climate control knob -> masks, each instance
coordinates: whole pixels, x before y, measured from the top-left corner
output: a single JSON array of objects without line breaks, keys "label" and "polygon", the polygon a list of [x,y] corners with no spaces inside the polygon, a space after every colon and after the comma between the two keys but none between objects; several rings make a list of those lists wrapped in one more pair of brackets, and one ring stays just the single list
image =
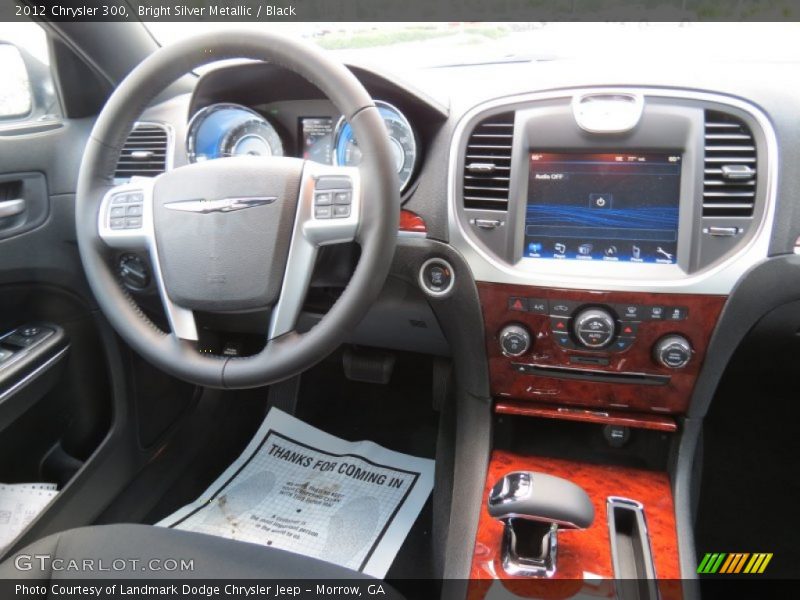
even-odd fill
[{"label": "climate control knob", "polygon": [[690,342],[685,337],[678,335],[668,335],[658,340],[653,349],[654,359],[663,366],[674,369],[678,369],[686,366],[691,359],[693,351]]},{"label": "climate control knob", "polygon": [[518,357],[527,352],[531,345],[532,339],[530,333],[524,326],[513,324],[504,327],[501,331],[499,337],[501,351],[507,356],[514,357]]},{"label": "climate control knob", "polygon": [[589,308],[582,311],[575,316],[573,326],[573,333],[581,344],[585,347],[595,349],[605,347],[612,341],[615,331],[615,320],[611,313],[604,309],[600,308]]}]

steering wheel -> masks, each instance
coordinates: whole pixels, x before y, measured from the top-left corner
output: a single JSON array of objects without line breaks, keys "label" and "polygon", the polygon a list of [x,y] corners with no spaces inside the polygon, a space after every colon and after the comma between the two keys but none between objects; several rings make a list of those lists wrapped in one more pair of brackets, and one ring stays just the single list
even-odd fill
[{"label": "steering wheel", "polygon": [[[268,385],[302,372],[335,350],[374,302],[386,278],[394,254],[399,216],[399,185],[383,120],[368,93],[349,70],[314,47],[272,33],[244,31],[200,35],[158,50],[137,66],[115,90],[97,119],[85,149],[79,175],[76,200],[77,241],[86,276],[103,313],[122,338],[150,363],[179,378],[208,387],[241,388]],[[177,167],[154,178],[133,177],[129,183],[114,186],[114,173],[119,153],[136,119],[159,92],[188,71],[211,62],[232,57],[265,61],[293,70],[320,89],[350,122],[364,157],[358,167],[330,166],[288,157],[234,157]],[[346,288],[329,312],[309,331],[298,334],[296,326],[320,246],[354,241],[361,245],[360,259]],[[231,313],[271,309],[264,349],[251,357],[216,356],[198,353],[195,311]],[[148,254],[171,332],[166,334],[150,321],[118,282],[108,260],[109,249],[125,249]]]}]

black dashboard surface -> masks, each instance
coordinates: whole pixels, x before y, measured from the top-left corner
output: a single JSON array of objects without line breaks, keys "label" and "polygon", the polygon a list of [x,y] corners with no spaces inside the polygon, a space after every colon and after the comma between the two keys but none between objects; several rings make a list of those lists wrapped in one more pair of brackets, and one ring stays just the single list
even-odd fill
[{"label": "black dashboard surface", "polygon": [[[422,152],[413,184],[404,197],[405,206],[421,215],[426,220],[429,237],[446,241],[448,237],[446,204],[449,155],[455,126],[467,111],[479,104],[500,98],[549,90],[597,86],[634,86],[640,88],[656,87],[715,93],[750,102],[766,113],[776,131],[780,166],[800,163],[800,131],[796,119],[796,108],[800,103],[800,70],[794,62],[753,62],[743,71],[741,62],[699,61],[689,64],[685,61],[640,63],[625,61],[560,60],[545,62],[494,63],[413,70],[403,74],[403,78],[359,66],[350,67],[374,97],[390,102],[404,112],[421,138]],[[195,111],[214,102],[235,102],[267,112],[278,109],[276,118],[290,144],[297,153],[299,135],[296,123],[300,113],[337,113],[316,88],[304,80],[278,67],[257,63],[220,66],[201,77],[192,95],[178,97],[149,109],[144,116],[170,122],[176,131],[176,166],[185,163],[184,145],[185,125]],[[800,231],[800,211],[795,200],[800,193],[800,174],[794,169],[779,168],[775,225],[770,248],[770,255],[791,253]]]}]

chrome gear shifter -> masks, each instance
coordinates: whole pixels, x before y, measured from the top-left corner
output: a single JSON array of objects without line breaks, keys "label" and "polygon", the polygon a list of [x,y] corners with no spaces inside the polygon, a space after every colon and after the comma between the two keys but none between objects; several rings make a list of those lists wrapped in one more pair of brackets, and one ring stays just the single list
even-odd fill
[{"label": "chrome gear shifter", "polygon": [[537,472],[518,471],[507,474],[494,485],[488,496],[488,510],[490,515],[504,523],[502,550],[503,569],[510,574],[543,577],[551,576],[556,572],[557,538],[558,528],[582,529],[590,526],[594,519],[594,508],[586,492],[580,487],[564,479]]}]

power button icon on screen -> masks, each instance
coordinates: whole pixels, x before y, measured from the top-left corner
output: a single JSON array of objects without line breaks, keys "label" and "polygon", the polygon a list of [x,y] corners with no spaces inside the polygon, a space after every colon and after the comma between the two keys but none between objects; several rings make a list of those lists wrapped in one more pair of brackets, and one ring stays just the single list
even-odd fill
[{"label": "power button icon on screen", "polygon": [[591,207],[601,209],[610,208],[613,198],[612,194],[608,193],[590,193],[589,196]]}]

